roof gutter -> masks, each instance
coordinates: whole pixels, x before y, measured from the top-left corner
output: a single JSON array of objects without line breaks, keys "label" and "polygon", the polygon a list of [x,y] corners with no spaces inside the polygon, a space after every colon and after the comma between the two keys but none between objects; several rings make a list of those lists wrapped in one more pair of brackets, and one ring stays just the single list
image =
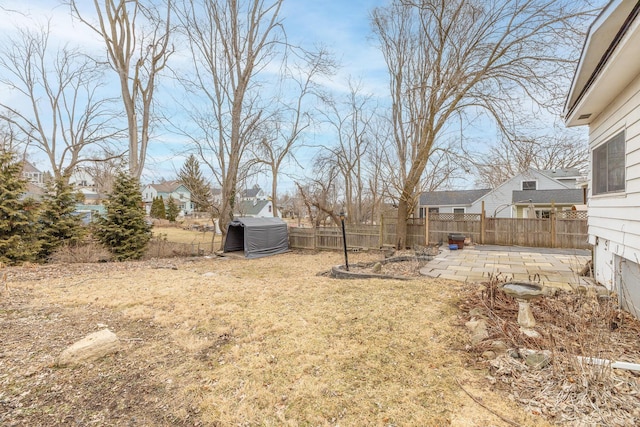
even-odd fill
[{"label": "roof gutter", "polygon": [[575,109],[587,92],[591,87],[603,69],[605,65],[636,18],[640,12],[640,1],[638,1],[626,19],[600,60],[578,96],[573,104],[569,109],[565,117],[569,117],[572,116]]}]

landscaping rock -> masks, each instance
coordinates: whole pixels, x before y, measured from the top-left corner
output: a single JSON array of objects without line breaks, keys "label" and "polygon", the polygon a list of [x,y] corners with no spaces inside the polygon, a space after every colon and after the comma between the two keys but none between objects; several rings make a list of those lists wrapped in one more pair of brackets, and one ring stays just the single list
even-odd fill
[{"label": "landscaping rock", "polygon": [[379,262],[378,262],[374,264],[372,268],[373,273],[381,273],[382,269],[382,264]]},{"label": "landscaping rock", "polygon": [[68,347],[61,353],[56,362],[56,365],[61,366],[73,365],[88,361],[95,360],[118,351],[119,345],[119,340],[117,336],[107,328],[103,330],[90,334]]},{"label": "landscaping rock", "polygon": [[471,344],[475,345],[481,342],[489,337],[486,322],[483,318],[479,320],[467,322],[465,325],[470,332],[471,336]]},{"label": "landscaping rock", "polygon": [[526,365],[534,369],[542,369],[550,365],[550,358],[547,354],[540,352],[532,353],[526,356],[525,361]]},{"label": "landscaping rock", "polygon": [[492,350],[496,352],[497,353],[504,353],[507,351],[508,347],[503,341],[498,340],[492,342],[491,345]]}]

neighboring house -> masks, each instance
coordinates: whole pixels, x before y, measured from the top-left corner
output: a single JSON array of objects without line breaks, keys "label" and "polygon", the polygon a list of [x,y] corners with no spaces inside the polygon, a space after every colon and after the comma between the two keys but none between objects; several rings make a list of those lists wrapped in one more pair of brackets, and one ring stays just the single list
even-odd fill
[{"label": "neighboring house", "polygon": [[268,200],[242,200],[237,203],[235,207],[234,214],[235,217],[273,217],[273,208],[272,201]]},{"label": "neighboring house", "polygon": [[26,191],[23,196],[24,199],[30,198],[37,201],[41,201],[44,197],[45,194],[45,190],[43,186],[37,185],[31,182],[28,182]]},{"label": "neighboring house", "polygon": [[222,203],[222,190],[219,188],[211,188],[211,201],[213,205],[213,206],[220,207]]},{"label": "neighboring house", "polygon": [[44,186],[45,177],[44,173],[37,169],[33,164],[26,160],[23,160],[23,166],[22,177],[26,179],[29,182],[40,186]]},{"label": "neighboring house", "polygon": [[166,207],[171,197],[180,209],[179,215],[190,215],[193,211],[193,205],[191,202],[191,194],[184,184],[178,181],[166,181],[158,184],[153,183],[146,185],[142,191],[142,196],[145,207],[146,213],[149,214],[151,209],[151,205],[155,197],[162,197]]},{"label": "neighboring house", "polygon": [[83,198],[83,204],[95,206],[100,205],[104,202],[103,201],[108,199],[108,195],[99,193],[90,189],[86,188],[81,188],[77,191],[82,194]]},{"label": "neighboring house", "polygon": [[492,190],[488,189],[480,189],[478,190],[459,190],[424,192],[420,195],[418,213],[418,218],[425,218],[427,211],[430,213],[481,213],[472,211],[473,203]]},{"label": "neighboring house", "polygon": [[484,211],[488,217],[508,218],[529,217],[535,212],[536,217],[547,217],[552,206],[560,210],[570,209],[575,205],[584,203],[583,190],[575,188],[579,183],[580,173],[574,169],[561,169],[550,171],[542,171],[530,169],[511,178],[493,190],[486,189],[474,190],[426,192],[421,194],[418,214],[420,218],[424,217],[425,212],[481,214],[484,201]]},{"label": "neighboring house", "polygon": [[97,218],[106,215],[107,211],[105,206],[101,204],[77,204],[75,207],[75,214],[79,216],[84,224],[89,224]]},{"label": "neighboring house", "polygon": [[[514,218],[518,217],[518,207],[524,204],[529,205],[534,191],[549,190],[556,190],[565,191],[571,189],[575,189],[575,181],[564,182],[550,176],[551,171],[542,171],[530,169],[511,178],[476,201],[472,207],[474,213],[480,213],[483,201],[487,217],[507,218]],[[538,194],[536,198],[540,204],[547,205],[554,203],[557,208],[561,209],[565,207],[569,208],[577,203],[582,203],[582,197],[578,201],[565,204],[558,204],[552,197],[560,192],[553,192],[545,191]],[[518,198],[520,193],[515,193],[522,191],[532,192],[522,196],[524,198]]]},{"label": "neighboring house", "polygon": [[249,201],[266,200],[267,198],[260,186],[256,184],[251,188],[242,190],[239,195],[239,201]]},{"label": "neighboring house", "polygon": [[512,191],[512,203],[516,211],[514,216],[518,218],[549,218],[552,209],[563,211],[570,210],[575,210],[575,206],[582,206],[585,202],[585,190],[578,188],[570,188],[572,189],[549,190],[534,190]]},{"label": "neighboring house", "polygon": [[636,0],[611,0],[590,27],[565,105],[564,120],[568,127],[588,125],[592,168],[590,172],[590,193],[588,207],[589,242],[593,245],[595,280],[609,289],[616,291],[624,308],[640,317],[640,63],[640,3]]},{"label": "neighboring house", "polygon": [[75,168],[71,175],[69,179],[69,183],[75,184],[77,188],[82,189],[88,189],[95,190],[95,184],[92,176],[83,168]]}]

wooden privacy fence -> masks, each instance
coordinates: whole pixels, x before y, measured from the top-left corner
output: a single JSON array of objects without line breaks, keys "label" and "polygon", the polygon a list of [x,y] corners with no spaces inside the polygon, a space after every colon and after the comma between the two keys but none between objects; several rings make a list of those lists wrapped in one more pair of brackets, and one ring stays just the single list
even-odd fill
[{"label": "wooden privacy fence", "polygon": [[[384,223],[379,225],[345,225],[347,245],[349,249],[367,249],[387,247],[395,245],[395,224],[388,224]],[[341,227],[329,227],[307,228],[289,227],[289,242],[291,248],[308,249],[343,249],[342,232]],[[407,244],[410,248],[416,245],[425,246],[425,231],[424,224],[407,224]]]},{"label": "wooden privacy fence", "polygon": [[[407,246],[412,247],[416,245],[424,246],[430,243],[446,243],[450,234],[462,234],[474,243],[494,245],[589,249],[586,215],[578,214],[574,212],[552,212],[548,218],[487,218],[481,214],[430,214],[428,220],[418,220],[407,225]],[[383,221],[380,225],[346,225],[346,238],[348,248],[379,248],[396,245],[395,223]],[[339,249],[343,248],[341,227],[301,228],[291,227],[289,231],[290,247],[304,249]]]}]

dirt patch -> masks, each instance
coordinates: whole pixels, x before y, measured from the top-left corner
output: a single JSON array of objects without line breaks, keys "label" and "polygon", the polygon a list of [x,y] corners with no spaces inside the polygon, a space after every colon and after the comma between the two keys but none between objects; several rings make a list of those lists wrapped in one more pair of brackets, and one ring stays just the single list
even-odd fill
[{"label": "dirt patch", "polygon": [[[352,263],[349,266],[349,272],[370,277],[392,278],[396,277],[401,278],[416,278],[421,276],[420,269],[426,265],[438,252],[438,247],[421,247],[417,249],[402,251],[395,251],[380,255],[384,258],[371,261]],[[344,264],[339,270],[344,271]]]}]

